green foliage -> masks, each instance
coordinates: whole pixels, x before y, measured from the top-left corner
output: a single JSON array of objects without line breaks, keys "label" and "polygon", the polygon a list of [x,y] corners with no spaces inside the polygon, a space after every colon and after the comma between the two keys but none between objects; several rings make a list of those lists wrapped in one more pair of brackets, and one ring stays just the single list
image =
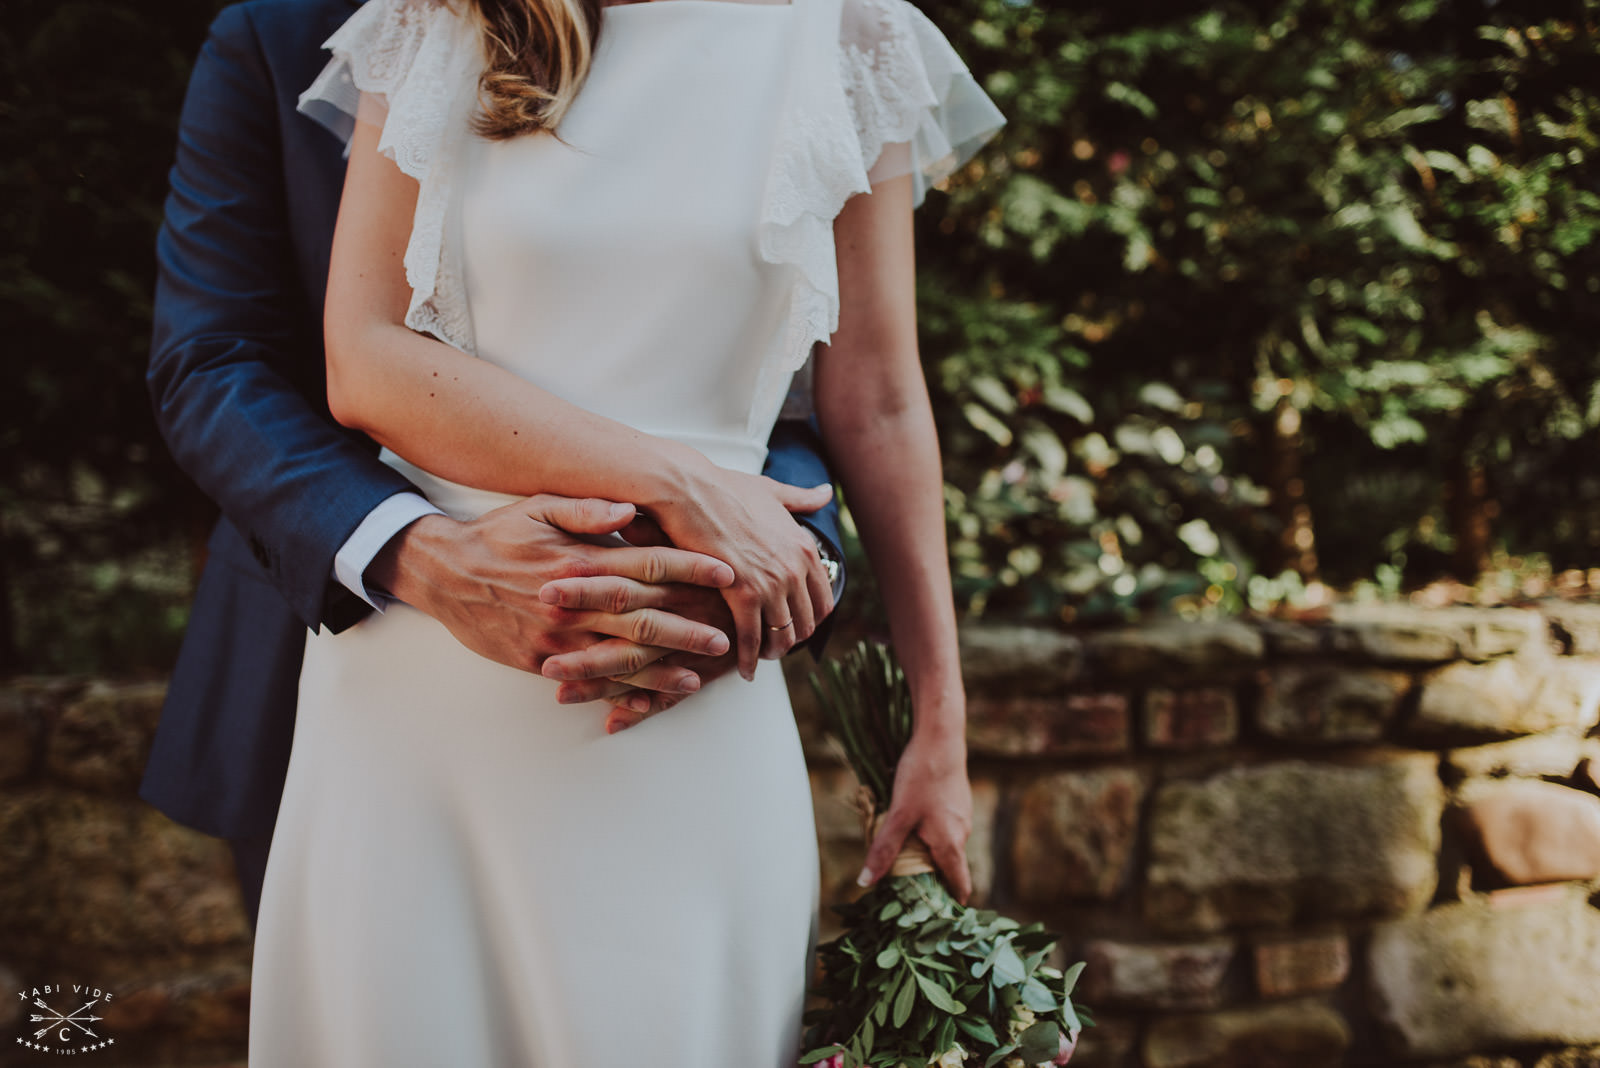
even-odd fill
[{"label": "green foliage", "polygon": [[859,782],[871,791],[876,812],[886,811],[899,758],[910,740],[914,723],[913,710],[906,678],[891,650],[881,643],[861,641],[847,656],[832,658],[809,678],[825,716],[827,729],[838,739]]},{"label": "green foliage", "polygon": [[[1600,483],[1594,462],[1600,418],[1600,186],[1593,158],[1600,149],[1600,0],[1256,0],[1162,5],[1024,0],[918,0],[954,41],[1011,121],[995,146],[919,214],[920,310],[925,354],[947,466],[947,513],[958,595],[967,612],[1054,619],[1116,617],[1164,606],[1209,613],[1265,604],[1304,587],[1285,572],[1286,503],[1301,484],[1324,576],[1337,584],[1378,576],[1391,591],[1447,569],[1464,544],[1462,487],[1476,474],[1495,549],[1563,569],[1592,565],[1600,548]],[[0,671],[161,667],[182,620],[189,548],[206,526],[207,508],[166,458],[143,393],[155,235],[187,67],[220,0],[173,0],[158,11],[129,0],[14,0],[1,30],[0,295],[12,387],[0,400]]]},{"label": "green foliage", "polygon": [[[960,596],[969,611],[1049,617],[1122,615],[1159,606],[1211,610],[1243,607],[1283,567],[1281,502],[1294,487],[1274,484],[1276,450],[1296,448],[1327,576],[1345,582],[1408,563],[1413,581],[1429,577],[1454,545],[1446,495],[1462,468],[1484,470],[1500,539],[1515,551],[1546,550],[1564,566],[1586,566],[1600,546],[1600,485],[1579,458],[1593,453],[1600,414],[1600,262],[1594,249],[1600,206],[1594,163],[1600,108],[1595,2],[1505,5],[1325,0],[1161,6],[943,0],[932,7],[1011,121],[1000,141],[922,222],[922,334],[947,462],[949,528]],[[1274,440],[1273,423],[1288,411],[1291,441]]]},{"label": "green foliage", "polygon": [[1093,1020],[1070,998],[1083,964],[1063,972],[1047,963],[1055,950],[1055,938],[1038,924],[1021,925],[992,911],[966,908],[956,903],[933,874],[885,879],[858,900],[835,908],[847,927],[843,936],[819,948],[823,978],[813,992],[828,1003],[808,1013],[807,1053],[799,1063],[812,1064],[842,1052],[845,1067],[920,1065],[959,1046],[963,1066],[996,1065],[1015,1053],[1030,1065],[1050,1062],[1057,1056],[1061,1034],[1074,1036]]}]

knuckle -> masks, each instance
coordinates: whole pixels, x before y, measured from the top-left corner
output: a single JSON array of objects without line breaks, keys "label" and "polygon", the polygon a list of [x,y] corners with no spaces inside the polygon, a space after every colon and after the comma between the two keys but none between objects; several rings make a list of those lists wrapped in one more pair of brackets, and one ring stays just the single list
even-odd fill
[{"label": "knuckle", "polygon": [[644,581],[654,584],[658,584],[666,580],[669,568],[667,562],[666,555],[660,551],[651,551],[645,555],[642,569],[644,576]]},{"label": "knuckle", "polygon": [[631,640],[643,646],[659,645],[661,626],[654,613],[646,610],[633,613],[630,617],[629,630]]}]

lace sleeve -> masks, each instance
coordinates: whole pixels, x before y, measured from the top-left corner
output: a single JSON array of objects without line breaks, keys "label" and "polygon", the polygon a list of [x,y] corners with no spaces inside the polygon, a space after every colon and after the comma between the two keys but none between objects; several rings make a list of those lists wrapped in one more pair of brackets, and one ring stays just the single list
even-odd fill
[{"label": "lace sleeve", "polygon": [[419,184],[418,201],[404,262],[412,293],[405,324],[470,353],[474,348],[461,268],[452,245],[445,240],[444,225],[463,137],[468,136],[482,54],[474,27],[439,0],[369,0],[323,44],[334,55],[317,79],[299,98],[298,109],[348,144],[358,118],[382,126],[378,149]]},{"label": "lace sleeve", "polygon": [[905,0],[796,0],[790,64],[763,200],[759,231],[759,252],[766,262],[792,268],[794,280],[783,328],[762,359],[749,426],[768,426],[779,411],[792,376],[803,369],[816,344],[828,340],[839,325],[840,299],[833,223],[848,199],[883,181],[911,172],[918,205],[928,186],[956,170],[1004,123],[1003,117],[977,84],[942,34]]},{"label": "lace sleeve", "polygon": [[916,204],[920,204],[929,186],[957,170],[1003,125],[1004,119],[940,31],[907,0],[845,0],[841,22],[840,72],[871,185],[909,173],[913,174]]}]

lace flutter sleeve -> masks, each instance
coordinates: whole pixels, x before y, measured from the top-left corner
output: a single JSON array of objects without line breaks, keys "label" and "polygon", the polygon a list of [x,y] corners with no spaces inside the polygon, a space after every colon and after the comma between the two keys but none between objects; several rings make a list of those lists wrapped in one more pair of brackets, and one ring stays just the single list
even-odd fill
[{"label": "lace flutter sleeve", "polygon": [[846,0],[842,10],[840,62],[845,91],[871,185],[909,173],[913,175],[916,204],[920,204],[929,186],[957,170],[1003,125],[1004,119],[941,32],[908,0]]},{"label": "lace flutter sleeve", "polygon": [[444,226],[463,139],[468,135],[482,53],[474,27],[439,0],[369,0],[323,44],[333,57],[315,81],[299,98],[298,108],[348,144],[358,119],[382,126],[378,149],[419,184],[417,207],[405,256],[405,270],[412,293],[405,324],[470,353],[474,348],[459,257],[445,235]]},{"label": "lace flutter sleeve", "polygon": [[763,360],[749,424],[755,428],[778,412],[790,377],[803,368],[816,343],[827,341],[839,325],[840,299],[832,224],[848,200],[875,184],[909,173],[913,175],[915,202],[920,205],[928,187],[965,163],[1005,122],[940,31],[906,0],[794,0],[796,20],[789,76],[768,175],[759,230],[759,251],[766,262],[793,268],[795,280],[783,331]]}]

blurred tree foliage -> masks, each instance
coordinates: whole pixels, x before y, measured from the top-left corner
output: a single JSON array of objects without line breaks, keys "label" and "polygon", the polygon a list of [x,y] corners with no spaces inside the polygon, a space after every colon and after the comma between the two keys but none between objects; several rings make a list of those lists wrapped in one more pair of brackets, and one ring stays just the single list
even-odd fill
[{"label": "blurred tree foliage", "polygon": [[[951,538],[962,604],[968,611],[1052,619],[1114,616],[1151,608],[1233,611],[1319,576],[1337,584],[1378,574],[1392,586],[1450,571],[1469,578],[1493,549],[1545,552],[1561,568],[1600,562],[1600,486],[1590,461],[1600,420],[1600,271],[1593,234],[1600,225],[1598,0],[1272,0],[1150,5],[1097,1],[917,0],[950,36],[1012,121],[995,146],[919,216],[923,342],[946,454]],[[0,30],[0,302],[8,335],[0,535],[0,671],[163,667],[183,620],[194,549],[208,510],[170,462],[153,428],[143,387],[154,242],[184,82],[217,0],[10,0]]]},{"label": "blurred tree foliage", "polygon": [[992,0],[935,0],[928,5],[1012,121],[998,146],[921,221],[923,339],[946,449],[950,526],[961,594],[969,609],[1040,617],[1117,615],[1159,606],[1230,610],[1281,595],[1301,579],[1423,581],[1449,571],[1471,582],[1495,546],[1546,553],[1559,568],[1595,564],[1600,543],[1600,484],[1592,462],[1600,413],[1600,173],[1594,165],[1600,134],[1600,3],[1529,0],[1276,0],[1152,6],[1087,0],[1058,5]]},{"label": "blurred tree foliage", "polygon": [[0,670],[120,670],[164,664],[182,622],[191,580],[187,549],[205,524],[203,503],[174,468],[153,425],[143,384],[153,284],[153,247],[188,69],[218,4],[212,0],[169,0],[159,6],[116,0],[7,0],[0,37],[0,316],[4,323],[8,389],[0,392],[0,608]]}]

